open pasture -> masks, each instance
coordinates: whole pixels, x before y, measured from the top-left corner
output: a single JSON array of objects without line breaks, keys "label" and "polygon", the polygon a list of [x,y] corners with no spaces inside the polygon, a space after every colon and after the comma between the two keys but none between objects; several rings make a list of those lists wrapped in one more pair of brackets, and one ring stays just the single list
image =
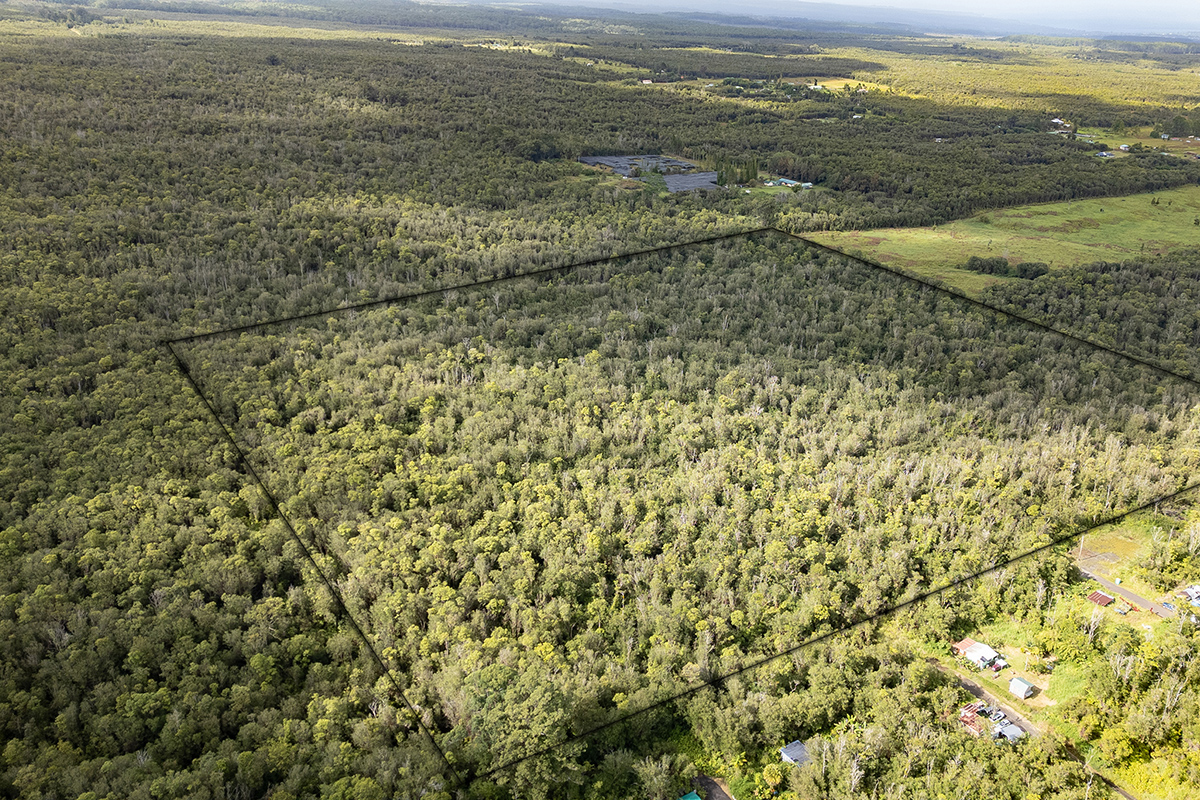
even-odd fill
[{"label": "open pasture", "polygon": [[1054,268],[1100,261],[1116,261],[1141,255],[1162,253],[1194,244],[1200,236],[1200,187],[1190,186],[1156,193],[1025,206],[990,211],[944,225],[918,228],[898,228],[856,232],[824,232],[811,235],[815,240],[843,250],[857,250],[877,260],[947,282],[967,292],[975,293],[1005,278],[973,273],[960,268],[970,256],[1008,258],[1011,262],[1040,261]]}]

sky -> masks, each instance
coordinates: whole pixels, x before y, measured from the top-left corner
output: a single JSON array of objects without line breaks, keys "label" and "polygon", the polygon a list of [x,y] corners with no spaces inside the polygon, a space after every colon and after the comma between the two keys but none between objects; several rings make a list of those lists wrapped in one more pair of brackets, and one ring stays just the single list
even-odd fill
[{"label": "sky", "polygon": [[1000,3],[983,0],[899,0],[885,5],[1024,21],[1046,26],[1063,27],[1089,27],[1099,23],[1125,30],[1153,30],[1168,33],[1200,32],[1200,3],[1177,0],[1138,0],[1134,2],[1118,2],[1111,0],[1010,0]]},{"label": "sky", "polygon": [[[853,3],[836,0],[814,3],[797,0],[657,0],[646,0],[640,4],[644,10],[693,10],[714,11],[730,14],[765,14],[827,20],[840,18],[850,21],[903,22],[912,14],[918,14],[915,27],[926,27],[929,17],[917,12],[931,12],[944,18],[949,28],[967,27],[971,16],[1002,23],[1003,32],[1045,32],[1049,27],[1064,33],[1151,34],[1200,37],[1200,3],[1194,0],[1028,0],[879,0]],[[619,5],[633,11],[630,0],[610,2],[585,0],[582,5]]]}]

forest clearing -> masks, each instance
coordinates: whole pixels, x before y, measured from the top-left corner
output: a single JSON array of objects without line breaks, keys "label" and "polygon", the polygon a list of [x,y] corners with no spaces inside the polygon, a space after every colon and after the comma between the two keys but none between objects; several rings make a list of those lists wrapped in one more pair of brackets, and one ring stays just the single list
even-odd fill
[{"label": "forest clearing", "polygon": [[1172,250],[1195,245],[1200,239],[1200,186],[1187,186],[1176,189],[1111,198],[1098,198],[988,210],[960,220],[922,228],[893,228],[848,232],[814,232],[809,237],[845,251],[860,252],[879,261],[943,281],[973,295],[1006,278],[970,272],[962,267],[969,257],[1003,257],[1014,263],[1028,261],[1046,263],[1051,269],[1164,254]]}]

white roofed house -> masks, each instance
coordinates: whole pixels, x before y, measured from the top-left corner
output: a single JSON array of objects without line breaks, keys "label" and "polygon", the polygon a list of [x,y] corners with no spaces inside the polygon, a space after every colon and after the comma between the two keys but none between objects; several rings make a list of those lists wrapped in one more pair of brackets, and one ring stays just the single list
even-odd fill
[{"label": "white roofed house", "polygon": [[999,653],[989,646],[975,641],[970,638],[966,638],[952,645],[952,650],[954,654],[964,658],[978,668],[983,669],[990,667],[997,669],[1007,666],[1007,662]]},{"label": "white roofed house", "polygon": [[964,653],[964,657],[973,664],[981,669],[985,668],[991,665],[999,655],[997,651],[985,644],[976,642],[968,648]]},{"label": "white roofed house", "polygon": [[1010,682],[1009,689],[1012,694],[1022,699],[1027,699],[1034,693],[1035,689],[1034,685],[1019,677],[1013,677]]}]

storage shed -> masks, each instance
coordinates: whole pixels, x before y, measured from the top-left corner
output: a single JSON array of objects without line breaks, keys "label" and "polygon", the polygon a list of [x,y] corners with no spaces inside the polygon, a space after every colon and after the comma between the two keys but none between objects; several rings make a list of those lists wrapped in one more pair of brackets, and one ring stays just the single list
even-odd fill
[{"label": "storage shed", "polygon": [[1022,699],[1026,699],[1034,693],[1035,689],[1034,685],[1019,677],[1013,677],[1010,682],[1009,689],[1012,694]]}]

